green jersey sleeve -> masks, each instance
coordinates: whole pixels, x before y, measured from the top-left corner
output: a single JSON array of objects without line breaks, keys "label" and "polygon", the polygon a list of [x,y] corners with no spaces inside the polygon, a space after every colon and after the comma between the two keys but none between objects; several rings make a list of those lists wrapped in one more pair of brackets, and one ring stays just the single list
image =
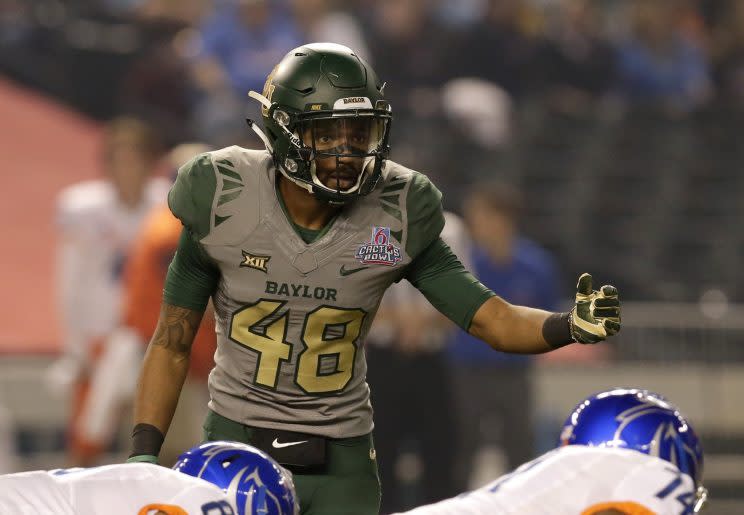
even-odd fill
[{"label": "green jersey sleeve", "polygon": [[437,239],[423,250],[409,266],[406,272],[406,277],[427,299],[435,308],[455,323],[465,331],[469,329],[473,316],[484,302],[496,294],[479,282],[470,272],[469,273],[449,247],[441,238]]},{"label": "green jersey sleeve", "polygon": [[444,226],[444,218],[441,201],[442,194],[425,175],[414,171],[408,191],[406,201],[407,223],[407,230],[405,246],[407,254],[414,259],[433,242],[438,238]]},{"label": "green jersey sleeve", "polygon": [[172,212],[191,232],[199,241],[210,232],[210,220],[216,188],[216,179],[214,167],[209,154],[200,154],[179,169],[177,178],[168,195],[168,205]]},{"label": "green jersey sleeve", "polygon": [[220,272],[218,267],[207,254],[188,229],[184,228],[181,234],[178,247],[167,273],[163,295],[164,301],[169,304],[199,311],[205,311],[209,299],[216,289],[220,278]]}]

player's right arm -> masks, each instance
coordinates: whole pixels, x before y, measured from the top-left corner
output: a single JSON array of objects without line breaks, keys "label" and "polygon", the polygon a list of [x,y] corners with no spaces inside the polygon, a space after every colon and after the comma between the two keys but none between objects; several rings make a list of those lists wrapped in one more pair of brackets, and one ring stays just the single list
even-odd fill
[{"label": "player's right arm", "polygon": [[156,329],[145,355],[135,397],[131,461],[155,461],[172,419],[189,366],[191,347],[209,299],[216,289],[220,276],[219,270],[198,241],[209,232],[212,200],[214,193],[214,173],[209,155],[202,155],[183,166],[169,196],[169,208],[184,225],[176,253],[169,267],[163,294],[163,301]]},{"label": "player's right arm", "polygon": [[187,375],[192,344],[202,318],[203,312],[163,302],[155,333],[148,347],[143,363],[137,387],[134,412],[135,426],[133,437],[132,457],[141,456],[157,456],[175,411],[183,384]]}]

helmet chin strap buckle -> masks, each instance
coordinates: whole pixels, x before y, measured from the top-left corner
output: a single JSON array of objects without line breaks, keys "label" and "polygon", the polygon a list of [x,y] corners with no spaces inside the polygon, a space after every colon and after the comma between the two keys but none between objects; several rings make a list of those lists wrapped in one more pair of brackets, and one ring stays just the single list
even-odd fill
[{"label": "helmet chin strap buckle", "polygon": [[289,173],[293,174],[297,173],[298,167],[297,163],[293,160],[288,158],[284,161],[284,167]]}]

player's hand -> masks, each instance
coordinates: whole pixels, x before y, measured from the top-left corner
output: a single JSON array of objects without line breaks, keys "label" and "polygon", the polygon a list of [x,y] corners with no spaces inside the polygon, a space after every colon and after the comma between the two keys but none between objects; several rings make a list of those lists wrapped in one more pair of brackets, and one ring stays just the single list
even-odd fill
[{"label": "player's hand", "polygon": [[147,463],[158,464],[158,457],[153,455],[136,455],[138,456],[133,456],[127,459],[125,463]]},{"label": "player's hand", "polygon": [[579,343],[585,344],[596,343],[605,339],[609,336],[616,334],[621,329],[620,314],[620,303],[617,289],[610,285],[604,285],[598,291],[592,289],[592,275],[585,273],[580,276],[577,285],[577,290],[575,298],[575,305],[570,314],[570,327],[572,337]]}]

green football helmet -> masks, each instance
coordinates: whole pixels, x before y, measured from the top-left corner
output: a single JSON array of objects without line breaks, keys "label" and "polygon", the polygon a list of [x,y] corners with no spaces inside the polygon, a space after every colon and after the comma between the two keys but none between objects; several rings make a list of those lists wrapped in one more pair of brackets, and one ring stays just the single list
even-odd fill
[{"label": "green football helmet", "polygon": [[[389,151],[389,134],[392,118],[390,106],[383,96],[384,86],[370,66],[347,47],[331,43],[312,43],[291,50],[272,71],[266,81],[262,95],[251,90],[249,96],[261,102],[265,135],[249,119],[249,124],[261,137],[273,156],[276,167],[287,178],[322,200],[335,204],[344,204],[357,197],[369,194],[376,186]],[[338,175],[345,169],[348,185],[343,188],[337,174],[336,189],[325,184],[318,178],[317,162],[321,159],[333,159]],[[361,165],[361,173],[349,174],[349,160]]]}]

